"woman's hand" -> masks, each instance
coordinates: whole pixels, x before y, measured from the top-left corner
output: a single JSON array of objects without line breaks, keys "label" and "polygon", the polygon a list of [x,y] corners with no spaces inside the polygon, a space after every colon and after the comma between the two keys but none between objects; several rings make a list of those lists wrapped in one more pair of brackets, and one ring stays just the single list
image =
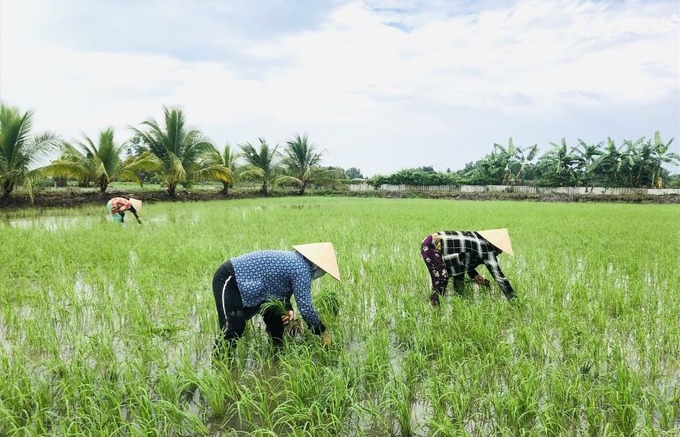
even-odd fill
[{"label": "woman's hand", "polygon": [[482,276],[478,274],[479,275],[475,275],[474,280],[477,284],[488,287],[490,285],[487,279],[486,279]]},{"label": "woman's hand", "polygon": [[286,325],[292,321],[295,320],[295,313],[293,310],[289,310],[287,315],[285,315],[281,316],[281,321],[283,325]]}]

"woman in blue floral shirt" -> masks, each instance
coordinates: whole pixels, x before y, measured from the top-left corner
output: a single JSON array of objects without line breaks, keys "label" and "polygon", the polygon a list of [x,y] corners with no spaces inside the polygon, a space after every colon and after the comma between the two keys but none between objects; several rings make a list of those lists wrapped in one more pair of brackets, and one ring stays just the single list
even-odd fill
[{"label": "woman in blue floral shirt", "polygon": [[232,258],[220,266],[214,274],[212,286],[222,335],[217,340],[217,346],[220,351],[225,344],[232,349],[245,330],[246,321],[259,313],[262,305],[269,300],[278,300],[284,302],[287,312],[283,315],[273,306],[265,306],[262,315],[268,332],[276,346],[280,346],[283,341],[284,326],[296,318],[290,299],[294,296],[299,311],[309,328],[316,334],[321,336],[321,340],[324,345],[330,345],[331,338],[313,306],[311,292],[312,280],[320,277],[327,273],[336,279],[341,280],[332,243],[315,243],[295,246],[294,251],[272,250],[257,251]]}]

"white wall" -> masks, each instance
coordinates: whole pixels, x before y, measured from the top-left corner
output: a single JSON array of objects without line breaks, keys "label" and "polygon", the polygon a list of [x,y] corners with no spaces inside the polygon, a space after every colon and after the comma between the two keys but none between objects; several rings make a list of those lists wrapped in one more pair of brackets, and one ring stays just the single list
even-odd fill
[{"label": "white wall", "polygon": [[[529,193],[550,194],[556,193],[572,195],[597,195],[601,194],[620,195],[680,195],[680,189],[657,189],[635,188],[577,187],[546,187],[524,186],[484,185],[441,186],[427,185],[391,185],[383,184],[376,190],[383,191],[425,191],[448,192],[480,193],[487,192]],[[348,191],[375,191],[374,187],[366,183],[359,184],[346,184]]]}]

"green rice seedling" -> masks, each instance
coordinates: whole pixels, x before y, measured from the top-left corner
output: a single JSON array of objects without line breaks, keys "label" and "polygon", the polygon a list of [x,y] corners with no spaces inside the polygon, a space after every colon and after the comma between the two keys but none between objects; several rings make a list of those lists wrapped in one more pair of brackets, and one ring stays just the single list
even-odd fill
[{"label": "green rice seedling", "polygon": [[607,410],[609,414],[609,422],[616,430],[624,435],[635,435],[637,430],[638,408],[636,404],[641,397],[636,376],[630,372],[625,363],[619,363],[616,369],[612,374],[614,381],[613,386],[605,391],[603,399],[607,406]]},{"label": "green rice seedling", "polygon": [[[207,411],[204,413],[213,420],[227,420],[231,418],[226,415],[229,410],[229,406],[235,402],[236,386],[236,379],[228,367],[221,363],[215,365],[216,369],[213,371],[207,371],[203,373],[201,378],[197,378],[195,382],[196,390],[200,391],[201,399],[205,404]],[[192,392],[192,399],[194,394]]]},{"label": "green rice seedling", "polygon": [[413,418],[413,411],[418,401],[418,393],[420,382],[425,373],[426,362],[421,355],[414,352],[408,352],[404,358],[393,367],[390,373],[390,378],[384,393],[387,399],[386,407],[388,407],[387,416],[393,416],[400,434],[405,436],[413,434],[419,427],[417,423],[418,417]]},{"label": "green rice seedling", "polygon": [[389,337],[387,332],[383,331],[371,337],[367,340],[363,348],[364,358],[361,368],[363,369],[362,378],[365,390],[370,393],[383,388],[388,379],[391,367],[389,352]]},{"label": "green rice seedling", "polygon": [[326,289],[318,291],[314,297],[314,304],[320,314],[324,320],[328,320],[331,324],[338,316],[340,311],[341,303],[336,290],[332,289]]},{"label": "green rice seedling", "polygon": [[516,432],[533,427],[535,425],[539,410],[540,382],[540,377],[537,373],[533,364],[521,358],[512,364],[512,375],[505,376],[505,389],[497,396],[492,397],[496,414],[499,415],[504,426]]},{"label": "green rice seedling", "polygon": [[391,379],[386,388],[386,395],[388,398],[386,405],[388,408],[388,412],[386,412],[389,416],[393,417],[396,423],[399,434],[403,436],[408,436],[412,434],[414,429],[411,412],[411,406],[414,399],[414,394],[407,384],[400,380],[396,379]]},{"label": "green rice seedling", "polygon": [[652,405],[648,411],[658,411],[658,416],[649,418],[648,422],[653,425],[658,424],[659,429],[665,432],[672,432],[676,430],[680,427],[680,388],[676,385],[675,387],[665,389],[670,393],[668,395],[662,391],[661,393],[653,398]]},{"label": "green rice seedling", "polygon": [[[0,219],[0,245],[3,255],[0,277],[0,373],[0,434],[7,435],[369,435],[403,434],[435,435],[672,435],[680,425],[677,387],[680,350],[680,296],[677,292],[680,234],[678,205],[600,204],[296,197],[183,203],[145,202],[142,227],[131,222],[118,226],[107,220],[104,206],[49,210],[45,215],[21,210]],[[334,339],[331,348],[322,347],[317,336],[305,330],[274,354],[260,317],[252,319],[232,358],[222,361],[212,360],[212,345],[219,331],[210,282],[215,269],[227,259],[253,250],[282,249],[314,241],[333,241],[343,279],[342,283],[325,277],[313,282],[313,301]],[[500,255],[501,266],[517,292],[517,301],[507,303],[495,284],[489,290],[472,286],[460,297],[451,289],[437,310],[428,305],[429,280],[418,246],[426,234],[445,229],[475,230],[508,227],[516,256]]]}]

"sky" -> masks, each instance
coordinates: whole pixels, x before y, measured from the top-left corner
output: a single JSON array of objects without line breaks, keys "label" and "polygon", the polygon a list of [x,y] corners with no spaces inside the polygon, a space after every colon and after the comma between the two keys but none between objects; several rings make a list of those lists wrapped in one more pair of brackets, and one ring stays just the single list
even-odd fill
[{"label": "sky", "polygon": [[680,3],[676,0],[410,0],[97,0],[0,0],[0,99],[4,104],[34,111],[34,132],[51,131],[68,140],[97,137],[101,130],[113,126],[118,143],[132,138],[131,128],[150,118],[162,123],[163,107],[179,106],[184,110],[189,126],[205,133],[217,145],[259,144],[258,137],[281,147],[296,134],[306,134],[323,154],[322,165],[359,168],[365,177],[421,166],[432,166],[437,171],[458,170],[493,151],[494,142],[507,147],[511,136],[516,147],[538,145],[542,154],[564,138],[571,147],[580,139],[592,145],[611,137],[617,144],[660,133],[665,141],[675,138],[671,150],[680,154]]}]

